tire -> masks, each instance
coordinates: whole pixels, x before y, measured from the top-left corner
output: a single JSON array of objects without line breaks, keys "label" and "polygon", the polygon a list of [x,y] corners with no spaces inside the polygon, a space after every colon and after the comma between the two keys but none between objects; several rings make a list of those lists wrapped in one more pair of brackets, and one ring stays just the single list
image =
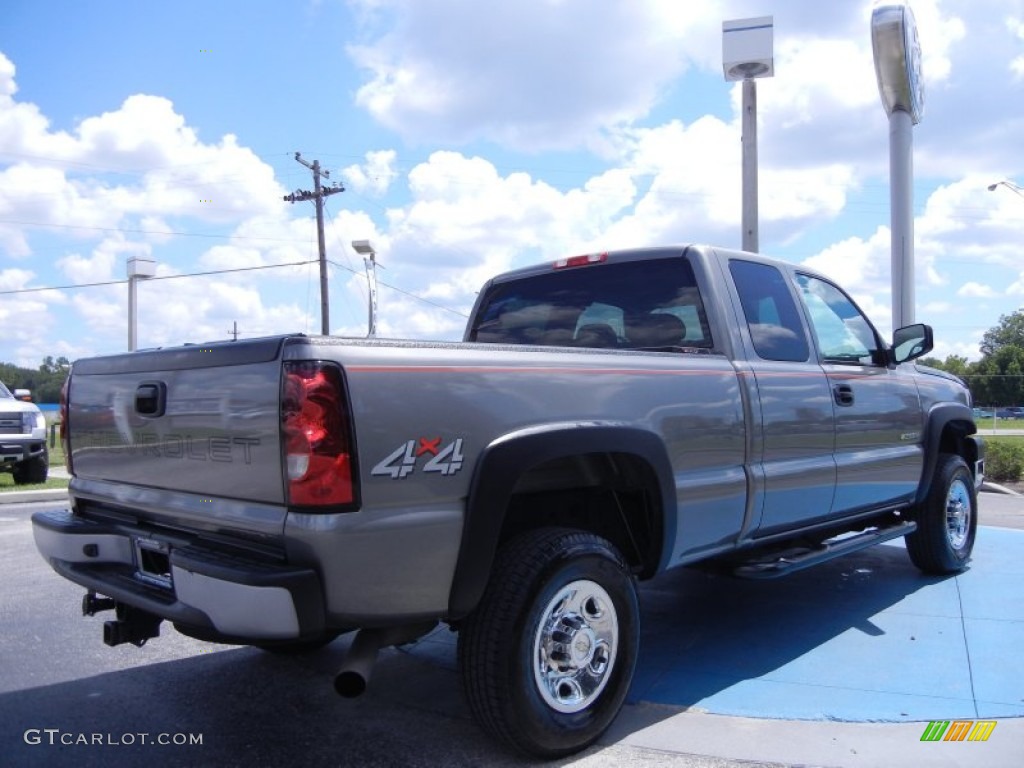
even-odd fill
[{"label": "tire", "polygon": [[969,561],[975,540],[977,524],[977,501],[973,475],[962,458],[952,454],[940,454],[932,484],[924,501],[913,509],[910,516],[917,524],[917,530],[906,536],[906,545],[911,561],[923,572],[931,574],[949,574],[961,572]]},{"label": "tire", "polygon": [[639,610],[635,581],[626,562],[611,543],[595,535],[570,529],[546,528],[524,533],[500,549],[487,587],[478,607],[464,622],[459,635],[459,662],[467,699],[475,720],[486,732],[515,749],[533,756],[550,758],[571,754],[589,746],[606,730],[621,709],[632,680],[639,642]]},{"label": "tire", "polygon": [[48,475],[48,455],[45,451],[42,455],[20,462],[14,467],[12,472],[14,483],[18,485],[45,483]]}]

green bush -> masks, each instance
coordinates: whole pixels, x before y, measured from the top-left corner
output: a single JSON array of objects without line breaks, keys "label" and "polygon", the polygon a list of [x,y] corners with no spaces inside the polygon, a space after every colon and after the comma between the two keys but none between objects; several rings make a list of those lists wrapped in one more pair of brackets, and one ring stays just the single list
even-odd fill
[{"label": "green bush", "polygon": [[996,481],[1003,481],[1014,482],[1019,481],[1024,473],[1024,447],[1018,443],[1002,442],[992,440],[987,442],[986,447],[985,474],[987,478]]}]

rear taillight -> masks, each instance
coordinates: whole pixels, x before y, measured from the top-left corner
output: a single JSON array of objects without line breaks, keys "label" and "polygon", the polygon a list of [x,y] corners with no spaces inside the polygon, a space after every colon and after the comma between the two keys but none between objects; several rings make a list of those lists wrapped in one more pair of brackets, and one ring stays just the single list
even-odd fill
[{"label": "rear taillight", "polygon": [[66,468],[69,473],[73,474],[73,469],[72,456],[70,448],[69,434],[69,397],[70,375],[65,381],[61,388],[59,412],[60,418],[59,435],[65,458]]},{"label": "rear taillight", "polygon": [[282,405],[282,430],[283,460],[286,477],[288,504],[298,506],[324,506],[353,505],[356,500],[351,426],[341,370],[329,362],[285,362],[284,369]]},{"label": "rear taillight", "polygon": [[553,263],[553,268],[557,270],[561,269],[585,266],[607,262],[608,256],[608,252],[602,253],[598,253],[575,256],[558,260]]}]

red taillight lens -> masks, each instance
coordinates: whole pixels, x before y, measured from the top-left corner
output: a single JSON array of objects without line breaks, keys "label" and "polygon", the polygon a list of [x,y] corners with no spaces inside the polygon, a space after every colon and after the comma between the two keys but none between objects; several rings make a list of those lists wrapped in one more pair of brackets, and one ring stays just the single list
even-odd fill
[{"label": "red taillight lens", "polygon": [[61,388],[59,410],[60,419],[59,434],[60,439],[65,458],[66,467],[68,472],[73,474],[72,454],[71,453],[69,439],[69,404],[68,404],[70,381],[70,375],[65,381]]},{"label": "red taillight lens", "polygon": [[289,504],[303,506],[345,505],[355,502],[351,430],[346,398],[340,369],[332,364],[317,362],[287,362],[284,366],[282,409],[282,441]]}]

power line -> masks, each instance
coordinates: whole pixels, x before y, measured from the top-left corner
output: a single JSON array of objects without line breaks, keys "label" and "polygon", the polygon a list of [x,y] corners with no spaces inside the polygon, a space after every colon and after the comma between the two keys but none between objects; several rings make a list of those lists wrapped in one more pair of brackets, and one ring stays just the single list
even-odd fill
[{"label": "power line", "polygon": [[75,229],[125,233],[209,238],[235,240],[248,240],[293,243],[305,242],[307,241],[290,238],[258,237],[226,234],[152,230],[133,228],[103,227],[94,226],[61,224],[4,219],[0,219],[0,224],[11,224],[49,228]]},{"label": "power line", "polygon": [[[464,313],[446,306],[442,305],[383,281],[378,281],[379,284],[439,309],[455,314],[463,318],[469,317]],[[354,268],[338,263],[332,260],[328,260],[332,265],[350,272],[354,274],[359,274]]]},{"label": "power line", "polygon": [[[317,260],[303,261],[279,264],[206,271],[174,275],[155,276],[146,280],[169,280],[223,274],[308,265],[317,262]],[[27,288],[21,289],[0,291],[0,295],[6,295],[59,290],[67,290],[83,288],[125,284],[128,279],[58,286]]]}]

